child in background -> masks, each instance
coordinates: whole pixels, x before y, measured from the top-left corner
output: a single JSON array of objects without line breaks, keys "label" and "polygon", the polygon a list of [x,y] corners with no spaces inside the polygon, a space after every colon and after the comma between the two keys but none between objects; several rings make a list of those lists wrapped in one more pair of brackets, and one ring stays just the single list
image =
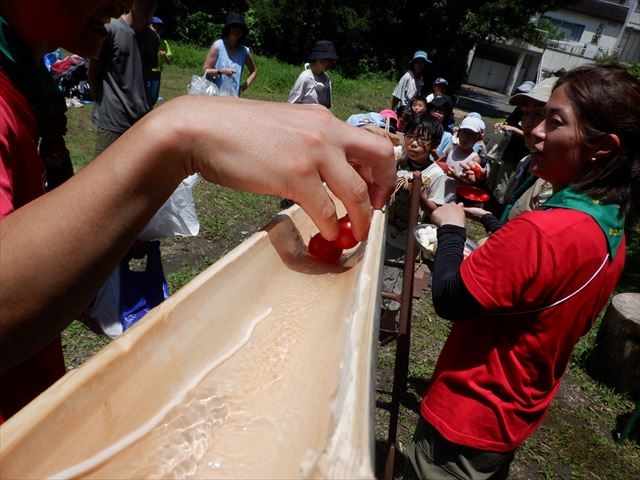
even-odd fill
[{"label": "child in background", "polygon": [[448,151],[453,145],[453,135],[448,129],[449,122],[452,117],[453,109],[453,104],[450,97],[446,96],[435,97],[432,101],[427,104],[427,110],[428,114],[440,122],[443,126],[443,135],[440,143],[436,148],[436,153],[440,160],[444,160]]},{"label": "child in background", "polygon": [[410,105],[413,115],[421,115],[427,111],[427,101],[424,96],[420,94],[416,94],[412,99]]},{"label": "child in background", "polygon": [[386,123],[388,123],[390,132],[395,133],[397,132],[398,124],[398,116],[394,110],[388,109],[384,109],[379,112],[385,120]]},{"label": "child in background", "polygon": [[447,80],[439,76],[433,83],[432,88],[433,91],[426,97],[427,103],[432,101],[436,97],[446,95],[446,91],[448,86]]},{"label": "child in background", "polygon": [[427,216],[439,206],[454,199],[455,195],[455,182],[445,174],[443,170],[435,163],[435,146],[440,143],[443,131],[442,126],[437,120],[426,114],[412,117],[405,128],[403,156],[399,162],[397,174],[398,183],[392,204],[389,210],[389,225],[387,241],[392,245],[403,250],[406,239],[411,185],[408,181],[412,176],[414,171],[420,171],[423,179],[422,191],[420,197],[421,217]]},{"label": "child in background", "polygon": [[476,184],[480,179],[480,177],[484,177],[485,171],[482,167],[480,156],[473,149],[474,145],[479,141],[481,141],[485,126],[483,121],[475,117],[466,116],[463,120],[460,125],[458,132],[458,144],[454,145],[447,153],[446,159],[449,175],[455,179],[458,184]]},{"label": "child in background", "polygon": [[403,132],[408,122],[413,115],[412,109],[407,105],[402,105],[404,106],[399,106],[396,110],[397,115],[398,119],[397,124],[397,132]]},{"label": "child in background", "polygon": [[[420,222],[439,206],[455,199],[455,184],[434,161],[435,157],[435,146],[439,144],[443,131],[441,123],[429,115],[425,114],[412,117],[405,127],[403,155],[399,162],[397,173],[397,184],[388,213],[388,224],[385,251],[385,260],[404,261],[407,235],[412,234],[408,230],[409,221],[410,193],[413,186],[408,180],[413,178],[413,171],[421,172],[422,181],[420,186]],[[380,324],[381,341],[385,343],[390,338],[397,334],[397,324],[395,319],[399,309],[399,303],[385,298],[382,305],[383,309]],[[383,270],[383,292],[400,294],[402,287],[402,269],[384,265]]]}]

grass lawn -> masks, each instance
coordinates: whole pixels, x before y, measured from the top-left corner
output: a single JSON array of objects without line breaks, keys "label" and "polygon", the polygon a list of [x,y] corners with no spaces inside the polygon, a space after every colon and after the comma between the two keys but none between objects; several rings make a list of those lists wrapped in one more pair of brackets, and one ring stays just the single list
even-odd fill
[{"label": "grass lawn", "polygon": [[[640,478],[640,449],[636,442],[621,446],[613,442],[611,432],[622,417],[632,411],[634,405],[630,398],[617,394],[592,380],[583,370],[581,359],[592,346],[598,326],[581,342],[565,377],[562,388],[541,428],[519,450],[512,468],[512,479],[627,479]],[[247,194],[202,182],[194,191],[201,222],[201,234],[196,238],[179,238],[163,241],[163,259],[170,287],[175,291],[266,222],[280,209],[278,198]],[[435,315],[427,292],[414,306],[409,385],[400,412],[399,440],[404,446],[409,443],[417,418],[419,400],[448,332],[448,323]],[[388,108],[394,82],[373,76],[356,80],[344,79],[334,72],[332,76],[335,115],[344,120],[351,114]],[[273,101],[286,101],[290,89],[302,68],[283,64],[257,56],[258,79],[245,96],[252,98]],[[172,48],[175,62],[164,69],[160,95],[166,100],[185,93],[192,74],[199,74],[206,50],[178,45]],[[90,121],[91,106],[70,110],[68,143],[76,170],[82,168],[93,156],[95,130]],[[69,368],[75,368],[106,344],[107,340],[90,332],[81,323],[75,322],[64,332],[65,357]],[[390,344],[379,349],[378,370],[380,397],[384,399],[386,391],[391,391],[394,345]],[[376,440],[379,454],[378,471],[384,461],[387,413],[378,409]],[[626,282],[625,290],[638,289],[636,276],[635,281]],[[486,118],[488,132],[492,132],[492,124],[499,118]],[[396,466],[402,468],[403,456],[399,454]],[[480,229],[475,226],[472,231],[475,236],[481,235]]]}]

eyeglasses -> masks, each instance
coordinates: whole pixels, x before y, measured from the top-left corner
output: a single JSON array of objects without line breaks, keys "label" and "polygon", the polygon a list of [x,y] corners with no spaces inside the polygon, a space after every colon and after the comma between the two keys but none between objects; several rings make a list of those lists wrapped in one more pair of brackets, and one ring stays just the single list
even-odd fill
[{"label": "eyeglasses", "polygon": [[425,146],[431,143],[431,139],[427,137],[420,137],[408,134],[405,134],[404,137],[406,142],[411,143],[415,140],[420,146]]}]

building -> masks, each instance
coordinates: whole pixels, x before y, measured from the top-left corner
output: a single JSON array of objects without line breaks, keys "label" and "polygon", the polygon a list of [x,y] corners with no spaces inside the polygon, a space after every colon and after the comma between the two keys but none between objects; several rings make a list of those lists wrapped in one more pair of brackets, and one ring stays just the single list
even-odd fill
[{"label": "building", "polygon": [[511,95],[516,87],[528,79],[536,82],[562,68],[569,69],[599,59],[615,58],[621,61],[640,62],[640,0],[581,0],[559,10],[545,13],[541,16],[549,20],[564,36],[563,40],[550,40],[546,38],[547,32],[539,31],[538,47],[529,43],[517,40],[481,43],[477,44],[469,54],[467,83]]}]

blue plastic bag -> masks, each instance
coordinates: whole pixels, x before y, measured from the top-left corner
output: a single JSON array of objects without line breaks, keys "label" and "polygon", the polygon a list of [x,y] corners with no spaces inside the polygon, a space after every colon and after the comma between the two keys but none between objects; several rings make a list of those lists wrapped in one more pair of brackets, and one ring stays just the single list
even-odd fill
[{"label": "blue plastic bag", "polygon": [[150,310],[169,297],[169,292],[162,266],[159,241],[150,241],[147,256],[145,271],[135,271],[130,268],[129,261],[125,258],[120,265],[120,319],[124,332],[128,329]]},{"label": "blue plastic bag", "polygon": [[131,269],[130,262],[133,257],[129,255],[120,262],[98,294],[93,304],[81,315],[81,320],[94,331],[104,334],[112,338],[116,338],[138,321],[150,310],[169,297],[169,292],[162,266],[160,252],[160,241],[147,242],[146,263],[144,270],[139,271]]}]

